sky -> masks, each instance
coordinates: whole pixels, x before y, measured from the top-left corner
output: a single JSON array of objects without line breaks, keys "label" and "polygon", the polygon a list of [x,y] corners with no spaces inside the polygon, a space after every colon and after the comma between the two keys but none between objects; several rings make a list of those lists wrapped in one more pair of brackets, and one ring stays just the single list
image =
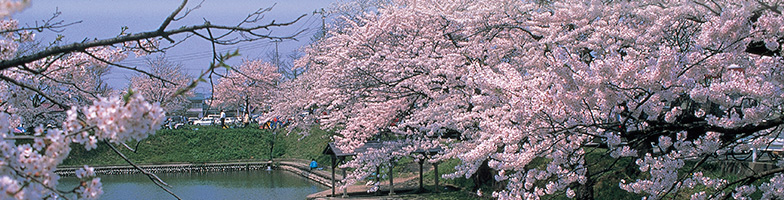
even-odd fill
[{"label": "sky", "polygon": [[[12,16],[22,24],[33,25],[51,17],[57,11],[62,12],[58,19],[67,22],[81,22],[65,28],[61,33],[48,32],[36,33],[36,39],[45,43],[52,41],[59,33],[69,43],[86,40],[111,38],[118,35],[124,26],[132,33],[156,30],[161,23],[182,1],[175,0],[34,0],[29,8]],[[264,24],[273,20],[280,22],[292,21],[302,14],[308,14],[295,24],[284,28],[272,30],[272,34],[287,35],[306,30],[297,37],[298,41],[288,40],[279,43],[278,51],[282,57],[291,55],[301,47],[310,43],[312,37],[322,26],[321,16],[312,12],[323,8],[327,9],[334,0],[284,0],[274,1],[252,0],[210,0],[198,1],[190,0],[186,8],[193,8],[201,3],[201,7],[192,11],[187,17],[180,21],[172,23],[169,27],[174,29],[181,26],[202,24],[206,20],[213,24],[234,25],[242,20],[249,14],[259,9],[274,6],[264,17]],[[169,61],[182,64],[189,74],[195,75],[205,70],[211,62],[211,44],[199,38],[192,38],[174,48],[167,51],[165,56]],[[238,49],[241,56],[228,61],[229,65],[238,65],[245,59],[259,59],[269,60],[269,56],[275,52],[275,43],[269,40],[263,40],[229,46],[217,46],[220,52],[226,52]],[[127,87],[129,78],[135,73],[122,69],[113,69],[106,79],[110,87],[120,89]],[[143,68],[146,63],[145,58],[131,55],[122,64]],[[209,92],[208,84],[200,84],[195,92]],[[162,44],[169,44],[165,40]]]}]

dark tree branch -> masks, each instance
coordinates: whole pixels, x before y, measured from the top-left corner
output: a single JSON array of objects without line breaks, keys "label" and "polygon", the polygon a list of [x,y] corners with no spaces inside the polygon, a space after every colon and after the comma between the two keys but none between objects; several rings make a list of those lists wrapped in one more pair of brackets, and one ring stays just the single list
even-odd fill
[{"label": "dark tree branch", "polygon": [[102,58],[98,57],[93,54],[86,51],[81,51],[84,53],[95,59],[107,64],[121,68],[130,70],[144,74],[151,78],[157,79],[163,82],[175,85],[177,85],[177,84],[168,80],[167,80],[143,70],[141,70],[136,67],[132,67],[108,61]]},{"label": "dark tree branch", "polygon": [[704,3],[698,1],[694,1],[694,3],[703,7],[707,9],[713,13],[713,14],[718,16],[719,14],[720,16],[720,12],[717,11],[712,8],[708,5],[707,5]]},{"label": "dark tree branch", "polygon": [[57,101],[56,101],[48,95],[37,89],[18,82],[15,80],[2,74],[0,74],[0,80],[3,80],[23,88],[31,90],[38,94],[42,96],[46,99],[57,105],[61,108],[65,110],[71,109],[70,108],[70,106],[61,103]]},{"label": "dark tree branch", "polygon": [[761,6],[774,12],[780,15],[783,13],[778,9],[778,6],[772,6],[768,4],[761,0],[757,0],[755,1],[761,5]]},{"label": "dark tree branch", "polygon": [[[194,33],[198,30],[212,29],[245,32],[251,32],[260,29],[267,29],[273,27],[278,27],[287,26],[297,22],[306,15],[303,15],[292,21],[283,23],[275,23],[274,21],[268,24],[250,27],[224,26],[220,25],[214,25],[207,23],[201,25],[187,26],[172,30],[166,31],[158,31],[144,32],[121,36],[113,38],[75,43],[61,46],[57,46],[29,55],[18,57],[12,59],[0,61],[0,70],[4,70],[12,67],[24,65],[31,62],[51,56],[66,53],[84,51],[92,47],[109,46],[126,42],[159,37],[166,38],[170,36],[185,33]],[[275,39],[293,39],[296,35],[282,37],[258,34],[252,34],[260,38]],[[204,38],[214,42],[219,42],[212,38]]]},{"label": "dark tree branch", "polygon": [[[189,0],[183,0],[179,7],[172,12],[162,23],[160,27],[156,30],[156,32],[163,33],[166,28],[171,22],[175,20],[176,15],[178,15],[186,5],[188,1]],[[167,36],[161,36],[173,43],[175,41]]]},{"label": "dark tree branch", "polygon": [[[18,176],[26,178],[28,180],[30,180],[37,183],[41,186],[59,195],[61,199],[62,198],[68,200],[68,199],[63,193],[56,189],[50,187],[45,184],[41,180],[35,179],[37,178],[26,174],[25,173],[20,171],[13,167],[7,167],[13,170]],[[21,191],[21,187],[20,190],[18,191]]]}]

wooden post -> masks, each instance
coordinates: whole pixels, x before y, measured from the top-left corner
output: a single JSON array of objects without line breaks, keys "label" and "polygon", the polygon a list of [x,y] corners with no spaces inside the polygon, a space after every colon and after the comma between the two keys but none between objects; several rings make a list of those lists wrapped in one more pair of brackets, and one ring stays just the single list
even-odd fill
[{"label": "wooden post", "polygon": [[424,159],[421,159],[419,162],[419,168],[420,166],[419,173],[419,192],[423,192],[424,191],[423,182],[423,169]]},{"label": "wooden post", "polygon": [[435,176],[435,193],[438,193],[439,191],[439,179],[438,166],[438,162],[434,162],[436,163],[433,163]]},{"label": "wooden post", "polygon": [[380,171],[380,166],[377,166],[376,169],[376,178],[375,176],[376,185],[377,185],[380,187],[376,189],[375,194],[377,196],[379,196],[381,194],[380,185],[381,178]]},{"label": "wooden post", "polygon": [[[342,198],[348,198],[347,191],[347,186],[348,188],[347,184],[346,186],[344,186]],[[345,185],[346,176],[346,169],[344,168],[342,168],[342,171],[344,183]]]},{"label": "wooden post", "polygon": [[331,174],[332,178],[331,182],[332,186],[332,197],[336,196],[335,195],[335,185],[336,187],[335,180],[335,171],[336,161],[336,157],[337,156],[333,155],[331,161],[331,167],[332,171]]},{"label": "wooden post", "polygon": [[390,162],[389,171],[389,195],[391,196],[395,194],[394,190],[393,175],[394,161]]}]

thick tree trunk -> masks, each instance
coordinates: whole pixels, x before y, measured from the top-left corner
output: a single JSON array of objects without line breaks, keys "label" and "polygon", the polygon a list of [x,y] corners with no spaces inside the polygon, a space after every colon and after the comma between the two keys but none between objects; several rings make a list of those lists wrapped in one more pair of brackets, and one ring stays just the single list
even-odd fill
[{"label": "thick tree trunk", "polygon": [[586,180],[585,184],[579,184],[576,189],[575,192],[575,199],[582,200],[594,200],[594,197],[593,188],[595,184],[595,181],[591,175],[590,177],[590,171],[586,171]]},{"label": "thick tree trunk", "polygon": [[480,189],[482,185],[494,186],[495,181],[493,175],[496,173],[488,166],[488,162],[486,159],[481,165],[479,168],[471,177],[474,183],[474,188],[473,186],[472,191],[475,191]]}]

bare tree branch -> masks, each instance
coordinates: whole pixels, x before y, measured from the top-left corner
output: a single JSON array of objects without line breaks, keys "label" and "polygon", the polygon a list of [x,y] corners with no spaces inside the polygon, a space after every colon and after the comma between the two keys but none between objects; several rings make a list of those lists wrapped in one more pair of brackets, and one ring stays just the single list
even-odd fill
[{"label": "bare tree branch", "polygon": [[[283,36],[274,36],[252,33],[252,31],[260,29],[267,29],[273,27],[279,27],[291,25],[302,19],[305,15],[303,15],[290,22],[280,23],[272,22],[268,24],[250,27],[227,26],[217,25],[213,25],[208,22],[202,25],[186,26],[177,29],[166,31],[152,31],[120,36],[113,38],[75,43],[67,45],[54,47],[29,55],[18,57],[12,59],[0,61],[0,70],[4,70],[12,67],[24,65],[31,62],[51,56],[65,53],[83,51],[89,48],[104,46],[109,46],[126,42],[159,37],[166,38],[170,36],[185,33],[195,33],[199,30],[212,29],[233,31],[246,32],[259,37],[259,39],[265,38],[268,39],[293,39],[297,35]],[[213,38],[210,42],[221,42]]]},{"label": "bare tree branch", "polygon": [[4,75],[0,74],[0,79],[21,87],[27,89],[31,90],[49,100],[53,103],[57,105],[61,108],[65,110],[71,109],[70,108],[70,106],[61,103],[57,101],[54,101],[54,99],[45,93],[37,89],[18,82],[15,80],[11,78]]},{"label": "bare tree branch", "polygon": [[108,142],[104,141],[105,144],[111,148],[111,149],[128,163],[138,170],[142,173],[149,177],[156,185],[173,196],[174,197],[178,199],[182,199],[166,187],[171,187],[156,175],[142,168],[129,159],[112,144]]},{"label": "bare tree branch", "polygon": [[65,27],[76,24],[80,23],[83,21],[78,21],[66,23],[63,20],[55,21],[62,13],[57,9],[54,14],[48,19],[40,21],[43,24],[39,25],[36,21],[35,25],[21,28],[17,29],[12,29],[0,31],[0,34],[9,33],[13,33],[21,31],[33,31],[42,32],[45,30],[50,30],[54,32],[62,32]]},{"label": "bare tree branch", "polygon": [[111,62],[96,56],[93,54],[86,51],[81,51],[84,53],[95,59],[107,64],[130,70],[144,74],[150,77],[151,78],[157,79],[166,83],[177,85],[177,84],[167,80],[143,70],[141,70],[136,67],[132,67],[120,64],[113,62]]}]

